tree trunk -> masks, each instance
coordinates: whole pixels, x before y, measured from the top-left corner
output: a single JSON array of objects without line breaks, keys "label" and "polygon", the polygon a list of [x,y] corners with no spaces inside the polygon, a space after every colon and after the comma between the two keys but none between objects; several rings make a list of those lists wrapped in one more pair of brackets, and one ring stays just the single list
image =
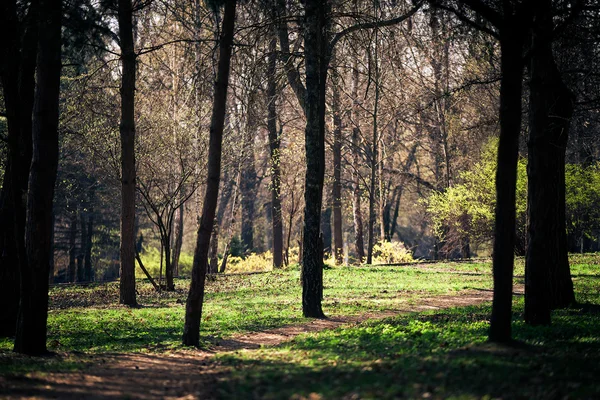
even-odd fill
[{"label": "tree trunk", "polygon": [[234,185],[238,185],[233,181],[229,181],[226,173],[223,180],[225,184],[221,193],[222,193],[220,198],[216,215],[216,219],[213,228],[213,232],[211,237],[210,248],[209,266],[208,273],[215,274],[219,272],[218,259],[218,252],[220,228],[229,202],[232,194]]},{"label": "tree trunk", "polygon": [[360,145],[359,140],[360,129],[358,123],[358,89],[359,79],[358,62],[356,58],[353,64],[352,73],[352,93],[353,105],[350,114],[350,119],[354,124],[351,141],[352,143],[353,180],[352,187],[353,191],[352,195],[353,203],[353,217],[355,236],[355,249],[359,263],[362,263],[364,259],[364,247],[363,224],[361,205],[360,178],[359,168],[361,164],[359,148]]},{"label": "tree trunk", "polygon": [[332,227],[331,223],[332,209],[331,207],[327,207],[322,210],[321,221],[321,235],[323,247],[323,255],[325,258],[325,254],[331,254],[332,236]]},{"label": "tree trunk", "polygon": [[322,287],[322,275],[323,261],[320,249],[320,224],[325,165],[324,146],[325,87],[327,71],[327,56],[326,51],[328,44],[326,38],[327,1],[307,0],[305,4],[305,26],[304,30],[305,52],[306,86],[305,108],[306,115],[305,145],[307,168],[305,178],[305,203],[302,258],[302,297],[303,315],[306,317],[323,318],[324,314],[321,307]]},{"label": "tree trunk", "polygon": [[76,280],[77,267],[76,266],[76,246],[77,224],[77,215],[75,211],[72,211],[71,213],[69,225],[69,262],[67,271],[68,273],[68,282],[75,282]]},{"label": "tree trunk", "polygon": [[536,9],[535,25],[533,31],[529,73],[530,77],[528,164],[528,244],[525,271],[525,322],[535,325],[546,325],[551,323],[550,311],[554,308],[567,306],[575,302],[568,260],[565,215],[565,156],[569,127],[573,113],[573,101],[572,95],[564,83],[555,62],[552,50],[551,36],[553,27],[550,1],[546,5]]},{"label": "tree trunk", "polygon": [[77,255],[77,282],[83,282],[86,280],[84,266],[84,260],[86,249],[85,250],[87,234],[86,229],[87,228],[85,219],[85,215],[84,210],[82,205],[79,212],[80,224],[80,242],[79,251]]},{"label": "tree trunk", "polygon": [[500,133],[496,179],[495,237],[493,252],[493,271],[494,289],[492,311],[489,336],[490,341],[497,342],[507,342],[511,340],[512,297],[512,286],[514,262],[515,234],[515,226],[516,214],[515,208],[517,169],[519,138],[521,127],[521,105],[523,64],[522,60],[523,40],[521,32],[510,25],[510,19],[506,16],[507,20],[501,30],[501,70],[502,76],[500,86]]},{"label": "tree trunk", "polygon": [[121,92],[121,119],[120,126],[121,148],[121,208],[120,275],[120,302],[126,305],[133,306],[137,305],[135,286],[135,200],[136,180],[135,157],[135,91],[136,69],[136,55],[134,51],[133,28],[133,12],[131,0],[118,0],[118,15],[119,35],[121,50],[122,73]]},{"label": "tree trunk", "polygon": [[58,0],[40,0],[40,32],[44,33],[39,39],[36,79],[36,85],[32,127],[33,153],[29,179],[27,202],[27,221],[25,238],[27,261],[21,265],[21,299],[14,348],[16,352],[33,355],[46,353],[46,337],[48,302],[48,273],[52,251],[52,214],[54,191],[58,162],[58,136],[59,100],[61,65],[61,30],[62,2]]},{"label": "tree trunk", "polygon": [[[0,49],[3,56],[0,62],[1,79],[8,131],[8,150],[6,166],[0,198],[0,302],[2,306],[0,312],[0,336],[13,336],[16,331],[17,317],[19,305],[20,283],[19,273],[23,264],[27,262],[25,250],[26,199],[32,152],[32,114],[34,99],[35,73],[37,51],[38,13],[38,1],[32,1],[24,21],[25,27],[20,26],[17,14],[17,2],[8,0],[1,3],[0,10],[0,31],[2,37],[15,39],[0,41]],[[16,32],[24,32],[21,41],[15,38]]]},{"label": "tree trunk", "polygon": [[[372,141],[369,153],[370,159],[370,179],[369,202],[368,240],[367,255],[366,264],[372,264],[375,229],[376,216],[375,205],[377,201],[376,191],[378,187],[377,182],[379,147],[378,116],[379,98],[379,71],[377,54],[378,50],[376,45],[375,52],[375,94],[373,114]],[[379,197],[379,203],[383,200]]]},{"label": "tree trunk", "polygon": [[[267,63],[267,123],[269,143],[271,175],[271,186],[270,188],[271,194],[273,243],[272,247],[273,253],[273,267],[276,269],[282,267],[283,261],[283,229],[281,199],[281,179],[280,156],[280,145],[281,139],[280,134],[278,134],[276,121],[277,117],[276,109],[277,101],[276,70],[277,46],[276,31],[269,44],[269,53]],[[271,13],[276,16],[276,9]]]},{"label": "tree trunk", "polygon": [[171,235],[167,234],[164,239],[165,244],[164,245],[165,265],[165,269],[166,291],[175,291],[174,280],[173,265],[171,262]]},{"label": "tree trunk", "polygon": [[255,104],[255,93],[252,92],[248,97],[247,114],[247,118],[243,141],[241,172],[241,183],[240,187],[241,195],[241,206],[242,210],[241,221],[241,240],[244,252],[252,252],[254,248],[253,234],[254,224],[255,203],[257,192],[256,188],[257,176],[255,165],[254,148],[254,143],[256,131]]},{"label": "tree trunk", "polygon": [[[177,208],[176,214],[174,232],[175,237],[174,238],[173,248],[172,263],[172,267],[174,275],[178,276],[180,275],[179,266],[179,261],[183,242],[184,226],[184,221],[185,207],[183,201],[178,209]],[[184,192],[181,193],[181,199],[185,198]]]},{"label": "tree trunk", "polygon": [[94,220],[93,211],[90,206],[89,210],[89,214],[86,231],[86,240],[84,260],[84,269],[85,279],[88,281],[92,281],[94,280],[91,257],[92,251]]},{"label": "tree trunk", "polygon": [[[333,124],[334,128],[333,133],[333,181],[332,185],[333,227],[333,237],[334,239],[333,252],[335,263],[339,265],[343,263],[343,247],[342,224],[342,186],[341,182],[342,160],[342,133],[343,129],[340,102],[341,95],[339,85],[339,75],[335,67],[332,70],[332,88],[333,92],[332,105]],[[334,59],[334,55],[332,55],[332,60]]]},{"label": "tree trunk", "polygon": [[229,76],[230,62],[233,40],[236,0],[226,0],[221,36],[219,47],[219,58],[215,86],[213,108],[210,131],[208,162],[208,176],[204,198],[202,215],[199,227],[192,271],[192,279],[186,305],[185,323],[182,341],[184,345],[199,347],[200,325],[205,288],[205,281],[208,264],[208,253],[217,205],[221,165],[221,153]]}]

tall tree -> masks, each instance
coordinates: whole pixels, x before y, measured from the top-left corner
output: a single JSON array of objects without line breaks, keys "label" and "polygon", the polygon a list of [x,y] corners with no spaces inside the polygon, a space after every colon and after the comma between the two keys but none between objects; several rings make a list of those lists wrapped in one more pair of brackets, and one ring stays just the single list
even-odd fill
[{"label": "tall tree", "polygon": [[236,5],[236,0],[225,0],[222,30],[219,45],[219,57],[214,92],[213,106],[210,130],[208,161],[208,173],[202,213],[197,239],[192,270],[192,279],[186,305],[185,323],[182,341],[184,345],[193,346],[199,346],[200,330],[200,325],[205,288],[205,281],[208,265],[208,254],[215,216],[218,198],[221,167],[221,154],[223,133],[225,118],[228,85],[229,81],[230,63],[233,42]]},{"label": "tall tree", "polygon": [[135,151],[135,91],[136,69],[136,56],[134,46],[133,6],[131,0],[118,0],[118,9],[119,38],[121,50],[122,73],[121,90],[121,119],[120,126],[121,148],[121,240],[120,258],[121,262],[120,271],[120,302],[133,307],[137,304],[135,286],[135,204],[136,182]]},{"label": "tall tree", "polygon": [[331,56],[333,65],[332,72],[332,104],[331,102],[333,125],[333,174],[332,191],[333,225],[333,251],[334,259],[336,264],[343,264],[342,212],[342,183],[341,179],[342,165],[342,134],[343,130],[342,119],[342,114],[340,102],[341,97],[339,72],[335,65],[335,48]]},{"label": "tall tree", "polygon": [[34,101],[35,73],[38,44],[38,1],[32,1],[22,19],[19,18],[16,1],[3,1],[0,10],[0,29],[3,37],[14,39],[1,41],[0,48],[3,56],[0,62],[0,77],[2,85],[8,132],[7,138],[8,150],[7,159],[0,200],[0,299],[3,305],[0,315],[0,336],[11,336],[15,335],[19,302],[19,272],[26,261],[25,246],[26,206],[27,191],[32,152],[32,113]]},{"label": "tall tree", "polygon": [[[267,126],[269,143],[270,159],[271,185],[270,189],[271,193],[272,222],[273,238],[273,268],[281,268],[283,261],[283,231],[281,197],[281,181],[280,150],[281,138],[277,128],[277,90],[276,73],[277,41],[276,30],[274,29],[273,36],[269,43],[269,50],[267,62]],[[276,17],[277,13],[275,4],[273,0],[272,9],[272,15]]]},{"label": "tall tree", "polygon": [[554,25],[552,19],[552,0],[544,0],[535,8],[531,42],[529,71],[530,77],[528,163],[528,244],[525,269],[525,322],[532,324],[550,324],[550,309],[567,306],[575,302],[567,252],[567,242],[565,218],[565,158],[569,129],[573,112],[573,96],[565,84],[555,62],[552,46]]},{"label": "tall tree", "polygon": [[48,273],[52,256],[52,234],[53,226],[52,209],[58,162],[58,133],[61,62],[61,32],[62,0],[40,0],[39,29],[44,34],[39,36],[36,78],[36,85],[32,129],[33,151],[28,187],[27,202],[27,221],[25,235],[27,261],[21,265],[20,277],[21,281],[20,305],[14,347],[15,352],[36,355],[46,353],[46,343],[48,300]]},{"label": "tall tree", "polygon": [[320,235],[320,226],[325,163],[325,92],[327,75],[328,51],[327,33],[329,13],[328,1],[306,0],[305,7],[304,33],[306,81],[305,112],[306,116],[305,147],[307,166],[305,180],[305,210],[304,214],[302,272],[303,291],[302,296],[303,315],[307,317],[322,318],[324,314],[321,307],[323,266],[322,239]]}]

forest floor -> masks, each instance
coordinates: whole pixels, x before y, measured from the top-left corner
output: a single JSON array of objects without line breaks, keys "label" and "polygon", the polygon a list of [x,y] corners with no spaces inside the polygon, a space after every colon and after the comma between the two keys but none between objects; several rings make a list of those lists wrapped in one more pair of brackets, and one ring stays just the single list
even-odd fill
[{"label": "forest floor", "polygon": [[[212,398],[219,397],[215,390],[217,381],[225,379],[229,369],[213,356],[243,350],[250,350],[279,345],[294,338],[298,335],[357,324],[367,320],[376,320],[409,313],[475,305],[492,300],[492,292],[488,290],[474,290],[455,295],[443,295],[425,298],[407,308],[394,311],[365,313],[358,315],[333,317],[261,331],[250,332],[219,341],[208,350],[175,350],[164,354],[148,353],[110,353],[91,355],[80,353],[55,353],[52,357],[68,359],[72,363],[80,363],[84,366],[81,370],[58,372],[30,372],[24,375],[12,374],[0,378],[0,396],[8,398],[75,398],[98,399],[153,399],[157,398],[178,399]],[[521,285],[515,289],[515,295],[522,295],[523,289]]]},{"label": "forest floor", "polygon": [[[417,296],[407,296],[407,292],[369,287],[376,296],[364,300],[370,307],[348,309],[342,304],[353,303],[357,294],[352,292],[353,278],[338,283],[349,295],[341,299],[336,288],[329,287],[333,301],[328,302],[332,317],[321,320],[300,319],[275,323],[268,318],[231,329],[226,326],[230,319],[217,323],[226,334],[211,336],[200,350],[172,346],[167,339],[149,346],[147,336],[132,344],[113,346],[105,342],[90,351],[81,351],[89,342],[80,338],[70,342],[55,325],[64,324],[61,313],[82,312],[81,304],[65,304],[66,299],[95,303],[85,306],[111,313],[109,294],[105,300],[62,292],[54,293],[53,300],[57,315],[51,318],[49,339],[55,355],[44,358],[24,357],[0,350],[0,398],[49,398],[142,399],[165,398],[286,398],[303,399],[350,398],[599,398],[600,390],[595,371],[600,359],[600,309],[598,295],[600,269],[596,259],[573,264],[574,281],[582,307],[555,312],[552,326],[535,330],[522,323],[522,282],[518,269],[515,281],[515,317],[512,330],[520,345],[505,347],[491,346],[485,342],[492,293],[489,286],[438,290],[435,280],[441,277],[451,287],[454,283],[450,275],[490,280],[489,270],[480,266],[437,264],[426,267],[419,280],[426,279],[435,290],[421,290]],[[118,329],[107,325],[103,332],[117,342]],[[144,319],[135,313],[127,317],[144,327]],[[255,297],[258,287],[245,294]],[[210,331],[210,318],[202,327]],[[234,293],[240,297],[240,289],[236,283]],[[383,276],[390,271],[376,268]],[[218,292],[228,292],[223,285]],[[150,334],[158,332],[147,326]]]}]

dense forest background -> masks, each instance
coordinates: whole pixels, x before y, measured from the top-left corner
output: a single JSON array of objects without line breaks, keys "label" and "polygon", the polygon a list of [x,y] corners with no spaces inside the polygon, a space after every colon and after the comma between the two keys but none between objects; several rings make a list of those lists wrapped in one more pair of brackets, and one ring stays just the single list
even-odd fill
[{"label": "dense forest background", "polygon": [[[487,34],[466,26],[451,12],[423,5],[406,23],[352,32],[339,39],[329,67],[326,118],[326,172],[321,227],[326,254],[336,254],[339,262],[359,262],[366,257],[369,243],[400,242],[416,258],[489,256],[493,227],[495,147],[498,133],[499,81],[499,45]],[[206,176],[208,133],[221,25],[219,13],[203,2],[154,1],[139,6],[133,15],[137,68],[135,111],[136,127],[136,232],[143,258],[156,275],[159,265],[174,269],[176,275],[189,275]],[[281,174],[279,186],[284,262],[297,262],[303,216],[304,154],[304,116],[288,76],[303,74],[302,6],[293,2],[276,3],[277,21],[267,3],[241,2],[238,8],[224,136],[222,183],[212,248],[213,264],[222,263],[223,255],[243,256],[264,254],[258,265],[269,266],[273,250],[273,182],[270,175],[275,163]],[[119,207],[120,189],[119,92],[121,73],[115,14],[107,4],[88,2],[69,6],[64,33],[63,71],[61,81],[60,156],[54,210],[54,281],[59,282],[115,279],[119,272]],[[594,209],[598,199],[598,117],[595,97],[597,48],[580,42],[566,31],[557,43],[560,68],[578,99],[568,144],[569,179],[589,189],[571,189],[569,236],[571,251],[598,250],[598,217]],[[396,2],[338,1],[332,3],[332,29],[340,31],[354,23],[390,20],[404,7]],[[525,246],[526,181],[522,181],[519,210],[521,255]],[[274,106],[277,150],[270,151],[269,106]],[[269,98],[268,84],[276,85],[276,98]],[[277,60],[274,71],[268,61],[273,51]],[[285,44],[279,40],[283,29],[290,39]],[[521,140],[521,156],[526,157],[526,140]],[[384,254],[403,252],[396,246]]]}]

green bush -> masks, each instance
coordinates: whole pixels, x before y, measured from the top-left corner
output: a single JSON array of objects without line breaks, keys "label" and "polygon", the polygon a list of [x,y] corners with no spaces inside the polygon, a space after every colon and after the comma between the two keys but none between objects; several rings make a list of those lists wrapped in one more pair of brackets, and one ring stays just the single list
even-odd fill
[{"label": "green bush", "polygon": [[373,246],[373,260],[375,264],[389,264],[410,262],[414,261],[412,254],[405,246],[402,242],[379,242]]}]

